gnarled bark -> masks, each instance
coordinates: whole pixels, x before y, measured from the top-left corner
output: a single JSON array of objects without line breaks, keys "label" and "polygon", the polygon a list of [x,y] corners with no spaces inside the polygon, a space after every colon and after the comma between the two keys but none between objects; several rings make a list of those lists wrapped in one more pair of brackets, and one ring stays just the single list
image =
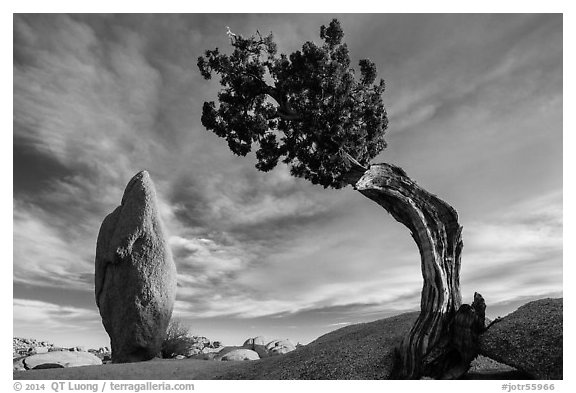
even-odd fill
[{"label": "gnarled bark", "polygon": [[462,228],[459,224],[457,213],[451,206],[420,187],[406,175],[401,168],[388,164],[374,164],[368,169],[351,160],[352,168],[346,178],[357,190],[383,207],[397,220],[409,228],[420,252],[422,273],[424,281],[421,299],[421,313],[416,322],[401,344],[398,352],[399,356],[396,372],[396,378],[418,378],[425,376],[439,378],[455,376],[451,369],[461,367],[462,360],[452,342],[451,323],[461,305],[461,299],[459,279],[460,269],[460,256],[462,248],[461,232]]}]

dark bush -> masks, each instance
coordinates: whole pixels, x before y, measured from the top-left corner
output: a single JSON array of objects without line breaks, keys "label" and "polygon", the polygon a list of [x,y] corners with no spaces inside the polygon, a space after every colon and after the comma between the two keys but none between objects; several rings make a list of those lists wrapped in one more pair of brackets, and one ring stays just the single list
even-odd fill
[{"label": "dark bush", "polygon": [[167,329],[166,337],[162,344],[161,352],[163,358],[171,358],[175,355],[181,354],[185,356],[188,349],[193,346],[194,340],[189,334],[189,329],[180,320],[174,319],[171,320]]}]

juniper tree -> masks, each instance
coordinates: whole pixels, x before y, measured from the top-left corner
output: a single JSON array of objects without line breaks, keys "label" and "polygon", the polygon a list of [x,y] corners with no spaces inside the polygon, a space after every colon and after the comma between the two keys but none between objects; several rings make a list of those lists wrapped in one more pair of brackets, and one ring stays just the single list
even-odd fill
[{"label": "juniper tree", "polygon": [[[441,378],[457,377],[467,370],[474,349],[462,348],[462,324],[476,326],[483,311],[480,306],[465,307],[459,312],[461,304],[459,277],[462,242],[457,213],[450,205],[419,187],[401,168],[390,164],[370,164],[372,160],[387,146],[384,137],[389,122],[382,98],[386,83],[381,79],[377,81],[377,66],[368,59],[360,60],[356,71],[351,65],[348,47],[343,41],[344,33],[338,20],[333,19],[329,25],[320,27],[321,45],[309,41],[291,55],[279,54],[272,34],[263,37],[259,32],[247,38],[229,33],[232,49],[232,54],[221,53],[219,49],[207,50],[198,60],[199,71],[206,80],[217,74],[222,88],[218,94],[218,102],[204,102],[201,121],[204,126],[226,141],[233,154],[245,156],[255,147],[258,171],[270,171],[280,162],[287,164],[293,176],[304,178],[315,184],[338,189],[350,184],[364,195],[384,207],[395,219],[408,227],[420,251],[424,283],[422,291],[420,316],[399,347],[395,375],[399,378],[418,378],[424,375]],[[454,322],[457,318],[460,329],[455,331]]]},{"label": "juniper tree", "polygon": [[384,136],[388,121],[382,98],[385,85],[382,79],[375,85],[376,65],[368,59],[360,60],[360,76],[356,76],[351,66],[347,45],[342,42],[343,32],[338,20],[333,20],[328,27],[322,26],[320,33],[324,43],[320,46],[307,41],[300,50],[289,55],[279,54],[272,36],[231,37],[234,52],[230,55],[221,53],[218,49],[206,51],[205,56],[198,58],[198,65],[203,76],[209,80],[213,72],[220,75],[223,88],[218,95],[219,105],[208,101],[203,105],[202,124],[227,141],[231,152],[244,157],[256,145],[257,168],[262,171],[270,171],[281,161],[289,165],[291,174],[326,187],[340,188],[347,184],[342,176],[350,170],[349,155],[364,166],[386,147]]}]

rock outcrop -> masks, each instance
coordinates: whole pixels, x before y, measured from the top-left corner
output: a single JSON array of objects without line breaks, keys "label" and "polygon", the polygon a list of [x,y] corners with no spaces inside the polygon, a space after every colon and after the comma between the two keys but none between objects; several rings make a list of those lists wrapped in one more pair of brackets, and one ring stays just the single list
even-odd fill
[{"label": "rock outcrop", "polygon": [[171,317],[176,291],[176,270],[159,215],[155,190],[149,175],[145,170],[135,175],[127,185],[120,206],[105,218],[101,226],[97,243],[95,267],[95,287],[96,303],[99,309],[103,324],[110,338],[113,362],[132,362],[152,359],[159,354],[166,330]]},{"label": "rock outcrop", "polygon": [[501,363],[506,364],[526,373],[537,379],[563,379],[563,304],[561,299],[543,299],[525,304],[509,315],[494,322],[485,333],[480,336],[480,353]]}]

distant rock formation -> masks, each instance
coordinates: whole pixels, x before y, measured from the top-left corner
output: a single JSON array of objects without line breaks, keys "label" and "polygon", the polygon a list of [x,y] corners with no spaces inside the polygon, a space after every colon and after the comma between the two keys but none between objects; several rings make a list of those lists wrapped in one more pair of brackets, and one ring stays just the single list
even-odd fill
[{"label": "distant rock formation", "polygon": [[46,341],[42,341],[30,338],[13,337],[13,358],[24,356],[32,355],[38,353],[45,353],[50,351],[54,349],[54,344],[50,343]]},{"label": "distant rock formation", "polygon": [[490,358],[513,367],[528,374],[537,379],[563,379],[563,299],[559,299],[542,299],[525,304],[509,315],[494,322],[485,333],[480,336],[480,353]]},{"label": "distant rock formation", "polygon": [[176,287],[176,270],[169,246],[166,241],[158,211],[155,189],[149,175],[145,170],[135,175],[127,185],[120,206],[105,218],[101,226],[97,242],[95,266],[95,287],[96,303],[99,309],[103,324],[111,340],[112,361],[118,363],[148,360],[158,355],[170,320],[175,299]]}]

